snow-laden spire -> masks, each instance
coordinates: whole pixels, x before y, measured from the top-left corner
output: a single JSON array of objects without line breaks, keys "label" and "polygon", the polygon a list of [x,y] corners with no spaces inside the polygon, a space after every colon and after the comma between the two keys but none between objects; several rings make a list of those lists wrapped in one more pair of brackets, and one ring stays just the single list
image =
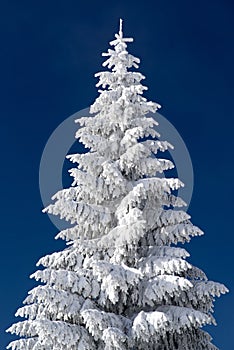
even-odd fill
[{"label": "snow-laden spire", "polygon": [[[161,106],[158,104],[147,100],[142,96],[147,87],[141,84],[141,80],[146,79],[140,72],[129,71],[129,68],[139,68],[140,59],[130,54],[127,49],[127,44],[133,41],[133,38],[125,38],[123,35],[123,22],[120,18],[119,31],[115,35],[115,39],[109,43],[113,47],[101,55],[108,57],[104,62],[102,66],[109,68],[109,70],[96,73],[95,75],[99,80],[96,86],[102,88],[97,91],[101,94],[90,107],[90,113],[100,113],[100,117],[105,112],[105,128],[102,128],[108,135],[114,131],[115,143],[120,146],[120,139],[117,140],[116,137],[122,138],[121,133],[132,125],[132,119],[140,116],[144,116],[151,112],[156,112]],[[131,147],[136,141],[137,137],[133,137],[130,141],[120,147]],[[92,147],[93,151],[100,147],[100,141],[95,142],[95,147]],[[120,149],[113,155],[114,159],[118,158]],[[155,121],[151,119],[151,125],[156,125]],[[140,119],[137,126],[142,127]],[[104,152],[110,152],[109,146]],[[114,125],[112,118],[116,119]],[[82,142],[85,141],[82,134]],[[77,136],[81,136],[78,131]]]},{"label": "snow-laden spire", "polygon": [[103,64],[104,68],[106,66],[114,72],[116,72],[122,75],[127,72],[127,69],[132,67],[137,68],[139,68],[138,64],[140,63],[140,59],[128,53],[127,48],[127,43],[132,42],[133,42],[133,38],[127,38],[123,37],[122,20],[120,18],[119,32],[115,34],[115,39],[111,41],[110,42],[110,46],[114,46],[114,50],[109,48],[107,53],[102,53],[102,56],[106,56],[109,57]]},{"label": "snow-laden spire", "polygon": [[119,35],[121,39],[123,36],[123,20],[120,18],[119,31]]},{"label": "snow-laden spire", "polygon": [[[116,33],[115,36],[116,39],[112,40],[110,43],[111,46],[115,46],[120,43],[122,43],[133,42],[133,38],[132,37],[128,38],[124,38],[123,33],[123,21],[120,17],[119,28],[119,33]],[[102,55],[105,56],[105,54]],[[127,47],[126,45],[125,47]]]}]

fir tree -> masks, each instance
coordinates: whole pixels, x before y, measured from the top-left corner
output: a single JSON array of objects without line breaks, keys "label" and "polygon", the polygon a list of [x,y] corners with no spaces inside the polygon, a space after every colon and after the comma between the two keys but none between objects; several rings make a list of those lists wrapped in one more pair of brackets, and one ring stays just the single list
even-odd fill
[{"label": "fir tree", "polygon": [[45,268],[37,271],[31,277],[44,283],[31,290],[24,302],[24,306],[15,314],[26,319],[11,326],[7,331],[18,334],[22,339],[11,342],[7,348],[22,350],[112,350],[117,349],[178,350],[213,350],[217,349],[211,342],[211,336],[200,328],[205,325],[215,323],[212,313],[214,297],[227,292],[224,285],[207,280],[205,273],[187,261],[188,252],[176,244],[190,241],[191,237],[202,235],[202,231],[191,223],[189,215],[181,209],[186,204],[176,196],[174,191],[184,184],[177,178],[163,178],[158,175],[174,166],[172,162],[158,157],[156,153],[165,151],[173,147],[166,141],[160,141],[155,127],[158,123],[148,114],[156,112],[160,105],[150,101],[142,96],[146,87],[141,84],[142,74],[129,69],[138,67],[140,60],[127,52],[127,44],[134,39],[123,37],[121,21],[119,32],[110,44],[114,48],[103,54],[107,59],[102,65],[112,70],[97,73],[99,96],[90,108],[91,116],[77,120],[81,125],[76,136],[90,151],[84,154],[74,154],[67,157],[78,165],[69,171],[74,180],[71,187],[60,191],[53,196],[54,202],[43,211],[57,215],[71,222],[74,226],[60,232],[57,237],[67,241],[67,249],[42,257],[37,264]]}]

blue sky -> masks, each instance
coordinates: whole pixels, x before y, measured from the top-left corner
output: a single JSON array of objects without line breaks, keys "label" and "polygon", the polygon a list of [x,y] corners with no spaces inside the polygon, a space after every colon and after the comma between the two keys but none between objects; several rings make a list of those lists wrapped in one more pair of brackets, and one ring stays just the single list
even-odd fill
[{"label": "blue sky", "polygon": [[187,246],[193,263],[205,270],[209,278],[225,283],[232,292],[216,301],[216,314],[218,326],[209,329],[217,346],[224,350],[234,349],[231,337],[234,325],[233,266],[233,200],[234,196],[233,175],[233,149],[234,109],[233,104],[234,82],[234,50],[233,46],[234,32],[234,3],[228,0],[196,1],[186,0],[113,1],[42,1],[38,2],[5,0],[0,3],[0,85],[1,151],[1,243],[0,336],[0,348],[4,349],[12,337],[3,332],[15,320],[14,313],[34,284],[28,277],[35,269],[35,264],[42,255],[64,248],[64,243],[53,240],[57,230],[42,211],[38,180],[38,172],[41,155],[47,140],[55,128],[66,118],[79,110],[89,106],[97,96],[94,73],[100,70],[103,59],[100,54],[108,48],[108,44],[117,30],[120,16],[124,19],[124,33],[135,38],[128,51],[142,59],[140,70],[147,78],[145,83],[149,88],[145,96],[163,105],[161,112],[177,129],[187,145],[193,163],[195,179],[193,196],[189,211],[193,222],[205,231],[205,236],[195,239]]}]

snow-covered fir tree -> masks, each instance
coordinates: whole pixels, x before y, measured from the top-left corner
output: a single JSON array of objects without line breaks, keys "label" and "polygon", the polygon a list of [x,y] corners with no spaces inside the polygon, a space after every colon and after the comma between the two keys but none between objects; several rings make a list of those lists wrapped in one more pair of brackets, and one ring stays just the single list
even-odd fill
[{"label": "snow-covered fir tree", "polygon": [[155,127],[157,123],[148,113],[156,112],[160,105],[150,101],[142,96],[146,87],[141,84],[144,76],[130,68],[137,68],[140,60],[127,52],[127,44],[134,39],[123,37],[122,22],[114,40],[109,43],[113,47],[103,54],[107,59],[102,65],[110,69],[96,74],[98,78],[99,96],[90,108],[91,115],[77,120],[81,125],[75,136],[90,150],[86,153],[69,155],[70,161],[79,164],[69,171],[74,179],[71,187],[60,191],[53,196],[54,202],[43,211],[57,215],[71,222],[73,226],[58,233],[57,237],[67,241],[67,249],[42,257],[37,264],[45,267],[30,276],[44,283],[29,291],[22,307],[15,314],[26,319],[13,325],[7,330],[21,337],[10,343],[7,349],[20,350],[170,350],[213,350],[217,349],[211,342],[211,336],[201,328],[205,325],[215,323],[212,315],[214,298],[227,291],[224,285],[208,280],[204,272],[187,261],[188,252],[176,244],[190,241],[191,237],[202,235],[202,231],[191,223],[189,215],[181,209],[186,204],[174,194],[183,184],[179,179],[160,177],[161,173],[174,166],[170,160],[160,158],[157,154],[173,147],[166,141],[161,141]]}]

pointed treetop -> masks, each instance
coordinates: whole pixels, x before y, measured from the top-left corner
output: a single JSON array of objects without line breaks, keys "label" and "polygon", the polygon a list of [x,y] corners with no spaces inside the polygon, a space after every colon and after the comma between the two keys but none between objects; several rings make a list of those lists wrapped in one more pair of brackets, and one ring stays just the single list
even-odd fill
[{"label": "pointed treetop", "polygon": [[121,38],[123,38],[123,29],[122,31],[123,25],[123,20],[120,18],[119,32],[120,39]]},{"label": "pointed treetop", "polygon": [[120,43],[122,43],[133,42],[133,38],[124,38],[123,35],[123,21],[120,17],[119,30],[120,31],[116,34],[115,35],[115,39],[111,41],[110,40],[110,44],[111,46],[115,46],[119,44]]}]

